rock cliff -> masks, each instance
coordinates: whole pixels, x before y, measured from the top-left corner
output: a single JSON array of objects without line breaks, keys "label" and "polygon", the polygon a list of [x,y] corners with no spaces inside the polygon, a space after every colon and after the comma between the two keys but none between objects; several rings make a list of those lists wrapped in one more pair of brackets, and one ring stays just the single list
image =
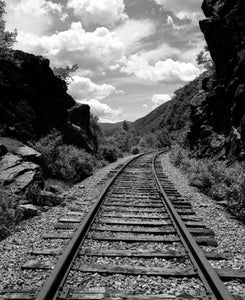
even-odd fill
[{"label": "rock cliff", "polygon": [[204,0],[202,7],[207,19],[200,21],[200,27],[207,42],[210,53],[215,65],[216,73],[212,86],[207,91],[207,95],[201,106],[192,106],[191,119],[191,130],[188,136],[188,140],[191,147],[195,152],[197,156],[213,156],[230,160],[237,159],[244,160],[245,138],[245,16],[245,2],[242,0]]},{"label": "rock cliff", "polygon": [[67,88],[65,82],[56,77],[49,65],[49,60],[20,51],[13,51],[11,55],[7,57],[0,57],[0,135],[15,138],[25,143],[28,141],[34,141],[46,134],[54,127],[61,132],[66,143],[73,144],[90,152],[95,152],[97,146],[96,139],[92,134],[90,130],[90,111],[89,106],[77,104],[66,92]]}]

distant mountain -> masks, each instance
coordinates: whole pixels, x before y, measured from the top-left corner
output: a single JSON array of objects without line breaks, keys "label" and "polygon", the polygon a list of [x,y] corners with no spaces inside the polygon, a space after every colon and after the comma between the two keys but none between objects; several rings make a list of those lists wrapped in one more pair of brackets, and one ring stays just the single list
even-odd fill
[{"label": "distant mountain", "polygon": [[137,120],[133,123],[133,125],[138,133],[138,134],[143,135],[149,132],[154,132],[161,128],[165,128],[169,131],[172,136],[186,134],[189,129],[190,123],[191,105],[199,103],[202,101],[204,91],[202,89],[202,82],[206,75],[204,72],[201,76],[176,91],[174,97],[169,101],[161,105],[144,117]]},{"label": "distant mountain", "polygon": [[99,123],[99,125],[102,129],[105,136],[110,136],[114,134],[116,130],[117,130],[121,127],[123,122],[119,122],[117,123]]}]

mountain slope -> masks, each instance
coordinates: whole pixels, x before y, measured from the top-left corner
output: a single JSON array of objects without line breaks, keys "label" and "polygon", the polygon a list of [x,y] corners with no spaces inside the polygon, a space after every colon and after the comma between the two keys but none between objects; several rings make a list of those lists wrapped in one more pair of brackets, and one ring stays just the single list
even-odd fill
[{"label": "mountain slope", "polygon": [[203,79],[207,76],[207,73],[203,73],[201,76],[176,91],[175,92],[175,96],[169,101],[161,105],[157,108],[144,117],[135,121],[133,125],[138,133],[141,135],[143,135],[149,132],[154,132],[161,128],[166,128],[173,136],[178,135],[185,135],[189,129],[190,123],[191,105],[193,104],[197,105],[201,103],[203,96],[206,92],[202,90],[202,83]]},{"label": "mountain slope", "polygon": [[103,132],[105,136],[111,136],[120,128],[121,128],[123,122],[119,122],[117,123],[99,123],[99,125]]}]

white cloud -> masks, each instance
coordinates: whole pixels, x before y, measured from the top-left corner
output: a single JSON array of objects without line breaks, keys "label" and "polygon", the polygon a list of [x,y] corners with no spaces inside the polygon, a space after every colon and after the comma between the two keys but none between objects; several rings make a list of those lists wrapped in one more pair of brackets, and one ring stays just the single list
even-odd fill
[{"label": "white cloud", "polygon": [[102,103],[96,99],[92,99],[88,100],[80,100],[77,102],[90,105],[91,113],[99,117],[99,120],[102,122],[117,122],[122,120],[122,110],[121,108],[114,110],[110,108],[107,104]]},{"label": "white cloud", "polygon": [[174,29],[176,30],[180,30],[183,29],[183,26],[179,26],[175,24],[172,17],[168,15],[167,17],[166,24],[170,26]]},{"label": "white cloud", "polygon": [[81,19],[82,23],[86,25],[94,24],[106,26],[107,25],[112,26],[110,25],[116,24],[122,21],[124,21],[128,18],[124,11],[125,7],[123,0],[69,0],[67,6],[68,8],[72,8],[76,16]]},{"label": "white cloud", "polygon": [[131,50],[137,48],[137,42],[138,42],[144,38],[145,38],[152,35],[156,32],[156,28],[154,23],[153,21],[148,19],[138,20],[131,19],[129,20],[123,24],[117,27],[114,32],[117,34],[122,41],[126,47],[127,49]]},{"label": "white cloud", "polygon": [[170,58],[168,57],[178,56],[182,54],[181,50],[173,47],[165,43],[163,43],[158,47],[152,50],[140,53],[140,56],[145,59],[149,62],[156,62],[160,60]]},{"label": "white cloud", "polygon": [[196,22],[203,17],[203,13],[202,12],[201,7],[203,0],[155,0],[156,3],[163,6],[167,10],[173,11],[177,16],[178,18],[183,19],[188,18],[192,20],[194,22]]},{"label": "white cloud", "polygon": [[164,6],[164,8],[168,10],[172,10],[173,12],[178,13],[182,11],[195,12],[200,11],[203,0],[162,0],[155,0],[156,3],[160,5]]},{"label": "white cloud", "polygon": [[98,28],[92,32],[86,32],[83,28],[81,22],[74,22],[68,30],[59,32],[52,35],[45,35],[40,37],[22,32],[18,34],[16,48],[36,54],[47,56],[55,64],[60,66],[78,64],[82,69],[91,70],[107,68],[111,67],[121,60],[124,56],[125,47],[123,43],[116,34],[103,27]]},{"label": "white cloud", "polygon": [[101,100],[113,93],[123,93],[122,91],[118,91],[116,88],[111,85],[106,84],[98,85],[91,81],[91,79],[85,77],[77,76],[73,76],[71,81],[68,87],[68,92],[73,98],[78,99],[87,100],[93,98],[99,100]]},{"label": "white cloud", "polygon": [[61,18],[63,14],[62,13],[63,5],[55,3],[51,1],[39,0],[8,0],[6,10],[7,13],[6,18],[6,26],[8,30],[13,30],[16,28],[20,31],[40,35],[44,34],[53,24],[55,16]]},{"label": "white cloud", "polygon": [[143,104],[142,106],[143,108],[147,108],[149,106],[147,104]]},{"label": "white cloud", "polygon": [[171,96],[167,94],[156,94],[155,96],[154,94],[151,100],[154,104],[152,107],[152,110],[156,109],[157,107],[166,102],[170,100],[171,100]]},{"label": "white cloud", "polygon": [[156,82],[176,82],[180,81],[182,82],[186,82],[190,81],[194,79],[200,74],[200,70],[194,65],[190,63],[181,62],[179,61],[175,61],[171,59],[167,59],[164,61],[157,61],[154,65],[150,65],[148,61],[139,55],[136,54],[131,56],[126,62],[125,60],[125,66],[121,67],[121,71],[129,75],[134,75],[139,78],[147,81]]}]

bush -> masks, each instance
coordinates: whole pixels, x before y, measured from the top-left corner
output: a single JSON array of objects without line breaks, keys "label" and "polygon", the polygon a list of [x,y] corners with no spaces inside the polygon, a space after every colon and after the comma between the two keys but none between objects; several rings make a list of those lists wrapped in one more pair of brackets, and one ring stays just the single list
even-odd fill
[{"label": "bush", "polygon": [[42,165],[44,172],[48,175],[52,176],[56,176],[57,169],[55,165],[56,159],[58,155],[58,147],[62,145],[63,145],[62,137],[60,133],[56,130],[52,130],[49,134],[41,138],[33,147],[42,154]]},{"label": "bush", "polygon": [[176,166],[188,174],[190,185],[197,187],[200,191],[218,201],[226,201],[228,210],[238,218],[244,221],[245,215],[245,182],[244,169],[240,164],[236,164],[231,167],[227,167],[226,163],[222,161],[215,161],[208,159],[193,159],[189,157],[190,155],[187,151],[177,146],[177,147],[172,148],[170,155],[170,161]]},{"label": "bush", "polygon": [[29,186],[26,190],[24,196],[25,200],[29,200],[27,201],[33,204],[39,203],[38,202],[38,201],[40,197],[41,190],[39,186],[37,184],[33,184]]},{"label": "bush", "polygon": [[70,145],[63,145],[58,147],[58,153],[55,162],[55,173],[58,178],[69,181],[77,182],[93,174],[93,161],[91,156],[83,150],[79,149],[74,146]]},{"label": "bush", "polygon": [[80,149],[72,145],[67,145],[63,144],[62,137],[58,131],[54,130],[49,134],[40,139],[33,147],[42,154],[43,160],[43,168],[46,175],[64,180],[64,181],[77,182],[89,176],[93,173],[93,169],[94,163],[91,155]]},{"label": "bush", "polygon": [[185,164],[183,163],[187,158],[187,152],[183,149],[177,145],[173,147],[172,148],[170,154],[170,162],[175,166],[179,168],[180,167]]},{"label": "bush", "polygon": [[110,163],[115,162],[121,155],[121,151],[117,147],[113,145],[107,145],[109,144],[101,146],[100,151],[101,154],[104,159]]},{"label": "bush", "polygon": [[136,146],[131,149],[131,153],[134,155],[136,155],[140,153],[140,148],[137,146]]},{"label": "bush", "polygon": [[12,208],[16,207],[16,203],[17,203],[19,199],[18,196],[14,195],[10,190],[6,190],[4,187],[0,187],[0,241],[4,239],[9,235],[12,234],[12,231],[14,227],[17,222],[17,217],[15,214],[15,210]]},{"label": "bush", "polygon": [[228,190],[225,196],[225,199],[227,203],[228,210],[239,219],[243,221],[245,220],[245,181],[244,174],[242,174],[235,184],[234,182],[233,184]]}]

